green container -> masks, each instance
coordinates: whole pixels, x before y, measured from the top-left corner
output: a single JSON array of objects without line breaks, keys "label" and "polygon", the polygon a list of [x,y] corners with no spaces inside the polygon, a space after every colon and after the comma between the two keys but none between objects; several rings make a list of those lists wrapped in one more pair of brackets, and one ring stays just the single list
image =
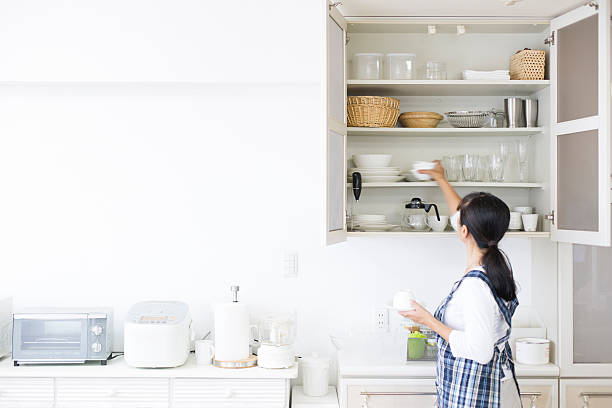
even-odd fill
[{"label": "green container", "polygon": [[408,337],[408,359],[413,360],[424,359],[426,340],[426,335],[423,334],[417,331],[418,332],[412,332]]}]

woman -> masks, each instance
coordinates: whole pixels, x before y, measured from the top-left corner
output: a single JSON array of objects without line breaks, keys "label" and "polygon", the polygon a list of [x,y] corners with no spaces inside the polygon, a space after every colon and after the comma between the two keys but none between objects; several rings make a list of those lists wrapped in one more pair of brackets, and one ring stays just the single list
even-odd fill
[{"label": "woman", "polygon": [[446,180],[442,166],[438,162],[434,170],[422,170],[421,173],[429,174],[440,186],[451,213],[451,221],[467,251],[467,267],[462,278],[455,284],[450,293],[433,315],[414,301],[414,311],[400,312],[403,316],[434,330],[438,335],[437,378],[436,383],[439,408],[465,408],[469,407],[488,408],[507,408],[522,407],[514,372],[514,366],[508,341],[511,329],[511,318],[517,306],[516,288],[510,263],[497,246],[508,227],[510,215],[507,205],[497,197],[487,193],[472,193],[461,199]]}]

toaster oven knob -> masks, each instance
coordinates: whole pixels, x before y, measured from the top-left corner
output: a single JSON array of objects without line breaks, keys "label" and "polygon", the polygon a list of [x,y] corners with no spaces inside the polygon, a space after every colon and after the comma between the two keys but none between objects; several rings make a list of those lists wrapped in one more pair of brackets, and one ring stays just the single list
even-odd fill
[{"label": "toaster oven knob", "polygon": [[102,345],[98,342],[91,344],[91,348],[94,353],[99,353],[102,349]]},{"label": "toaster oven knob", "polygon": [[103,327],[99,325],[96,325],[92,327],[91,330],[92,333],[97,336],[101,335],[103,331]]}]

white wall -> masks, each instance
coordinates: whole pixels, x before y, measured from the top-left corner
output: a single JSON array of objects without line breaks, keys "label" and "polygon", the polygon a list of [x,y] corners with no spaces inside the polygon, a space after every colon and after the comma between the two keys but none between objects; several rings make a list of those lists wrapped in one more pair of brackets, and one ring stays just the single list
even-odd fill
[{"label": "white wall", "polygon": [[[212,327],[212,302],[228,297],[230,284],[241,284],[241,298],[250,304],[254,315],[297,306],[299,315],[299,352],[330,351],[328,332],[368,328],[372,307],[383,304],[397,288],[412,287],[429,306],[435,306],[464,270],[463,246],[453,237],[438,239],[355,239],[326,249],[322,245],[324,163],[320,85],[309,80],[302,83],[217,84],[189,83],[3,83],[0,87],[0,259],[2,290],[14,295],[17,307],[37,305],[109,305],[115,307],[117,350],[122,346],[121,320],[132,303],[148,299],[177,299],[189,302],[200,333]],[[503,243],[512,260],[522,291],[520,297],[524,305],[531,302],[530,240],[514,238]],[[282,262],[285,251],[298,251],[300,269],[298,278],[283,278]],[[316,17],[301,24],[309,41],[323,41]],[[0,56],[11,50],[13,57],[32,43],[14,36],[12,44],[2,43]],[[58,13],[54,6],[28,2],[36,7],[27,12]],[[306,56],[320,66],[323,51],[315,47]],[[80,25],[100,24],[98,13],[92,13]],[[308,11],[323,18],[322,3]],[[273,21],[287,17],[288,9],[279,9]],[[50,72],[58,72],[63,56],[51,64]],[[98,72],[81,76],[65,65],[67,72],[94,80]],[[119,38],[131,42],[133,32],[126,29]],[[303,60],[294,58],[287,67],[301,68]],[[40,38],[46,36],[46,23],[36,32]],[[24,63],[43,51],[35,47]],[[235,2],[225,5],[227,11],[238,8]],[[13,5],[1,4],[4,9],[14,13]],[[45,73],[41,65],[31,78]],[[131,77],[134,68],[128,68],[124,79]],[[249,16],[238,13],[245,25]]]}]

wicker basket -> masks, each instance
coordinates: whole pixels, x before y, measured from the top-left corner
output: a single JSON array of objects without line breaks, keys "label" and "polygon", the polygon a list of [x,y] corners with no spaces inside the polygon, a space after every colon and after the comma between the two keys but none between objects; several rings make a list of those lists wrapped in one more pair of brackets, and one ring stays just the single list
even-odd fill
[{"label": "wicker basket", "polygon": [[395,98],[376,96],[349,96],[347,103],[347,116],[348,126],[353,127],[395,127],[399,114],[399,100]]},{"label": "wicker basket", "polygon": [[545,70],[545,50],[538,50],[524,49],[511,56],[510,65],[510,76],[511,80],[544,80]]}]

